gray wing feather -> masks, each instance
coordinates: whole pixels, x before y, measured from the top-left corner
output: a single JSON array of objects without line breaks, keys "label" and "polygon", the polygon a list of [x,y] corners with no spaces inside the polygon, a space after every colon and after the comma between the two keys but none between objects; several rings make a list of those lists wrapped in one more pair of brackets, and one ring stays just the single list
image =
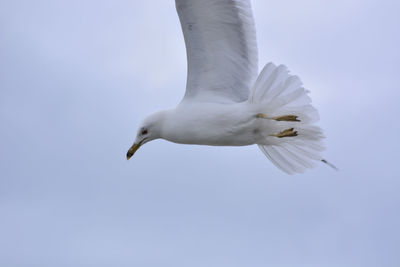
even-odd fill
[{"label": "gray wing feather", "polygon": [[180,19],[186,45],[188,65],[187,85],[184,100],[216,102],[239,102],[247,100],[249,96],[249,90],[257,76],[258,68],[258,60],[256,36],[250,1],[246,0],[176,0],[176,8]]}]

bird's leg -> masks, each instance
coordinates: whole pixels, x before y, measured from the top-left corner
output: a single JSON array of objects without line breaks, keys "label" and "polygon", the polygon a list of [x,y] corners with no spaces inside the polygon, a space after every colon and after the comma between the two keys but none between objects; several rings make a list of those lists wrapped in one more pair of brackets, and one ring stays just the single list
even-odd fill
[{"label": "bird's leg", "polygon": [[258,113],[257,115],[256,113],[256,118],[268,119],[272,119],[278,121],[289,121],[300,122],[300,121],[296,115],[286,115],[273,117],[269,117],[262,113]]},{"label": "bird's leg", "polygon": [[269,136],[279,137],[277,138],[290,137],[294,137],[298,135],[296,130],[295,132],[294,129],[295,128],[291,128],[280,132],[280,133],[276,134],[272,134]]},{"label": "bird's leg", "polygon": [[299,121],[298,116],[294,115],[286,115],[282,116],[279,116],[271,118],[277,121],[291,121],[300,122],[300,119]]}]

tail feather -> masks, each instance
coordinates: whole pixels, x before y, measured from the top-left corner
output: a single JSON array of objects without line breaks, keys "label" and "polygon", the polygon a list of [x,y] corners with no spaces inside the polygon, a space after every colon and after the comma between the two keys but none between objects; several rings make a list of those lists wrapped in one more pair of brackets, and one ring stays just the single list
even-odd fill
[{"label": "tail feather", "polygon": [[319,161],[323,159],[322,158],[319,154],[320,152],[324,150],[324,148],[320,146],[316,145],[313,145],[311,142],[305,145],[304,144],[296,145],[296,144],[289,147],[291,148],[294,152],[300,155],[304,155],[305,157],[315,161]]},{"label": "tail feather", "polygon": [[[273,63],[269,63],[264,68],[253,86],[249,102],[256,104],[260,107],[260,112],[266,114],[265,118],[269,119],[268,130],[277,133],[285,132],[289,129],[297,134],[289,135],[269,134],[262,143],[258,144],[262,152],[269,158],[272,163],[285,172],[290,174],[301,173],[315,166],[316,161],[322,161],[321,152],[324,148],[322,141],[324,137],[321,128],[312,124],[319,119],[318,111],[311,105],[311,99],[308,95],[308,91],[302,87],[302,83],[298,76],[290,75],[286,67],[282,65],[277,67]],[[273,120],[278,116],[286,116],[291,115],[298,117],[299,121],[283,121]]]},{"label": "tail feather", "polygon": [[274,165],[283,171],[289,174],[302,173],[306,171],[307,169],[315,167],[317,161],[322,161],[323,159],[319,154],[321,150],[316,150],[308,148],[308,144],[303,144],[303,146],[292,143],[283,143],[279,145],[259,145],[259,147],[264,154],[269,158]]},{"label": "tail feather", "polygon": [[293,174],[297,172],[301,172],[300,170],[296,171],[294,164],[286,160],[279,152],[275,150],[275,146],[259,146],[261,150],[270,160],[274,165],[283,171],[289,174]]},{"label": "tail feather", "polygon": [[284,89],[285,88],[284,83],[286,81],[287,77],[287,70],[285,66],[281,65],[274,70],[270,77],[266,81],[264,85],[263,86],[270,88],[272,89],[268,91],[264,91],[261,96],[261,99],[268,98],[273,98],[274,95],[279,95]]},{"label": "tail feather", "polygon": [[286,154],[293,162],[297,162],[297,163],[305,168],[312,168],[316,165],[312,161],[306,158],[301,154],[300,155],[295,152],[291,147],[288,147],[284,145],[280,146],[283,148],[283,154]]}]

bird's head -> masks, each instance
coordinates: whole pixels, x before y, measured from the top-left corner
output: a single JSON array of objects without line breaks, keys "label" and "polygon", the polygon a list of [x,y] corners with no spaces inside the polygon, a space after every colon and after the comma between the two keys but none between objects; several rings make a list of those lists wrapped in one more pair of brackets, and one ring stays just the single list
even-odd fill
[{"label": "bird's head", "polygon": [[161,130],[164,118],[164,112],[157,112],[146,117],[142,122],[139,127],[134,143],[128,151],[126,156],[128,161],[132,157],[137,150],[144,144],[152,140],[157,139],[161,137]]}]

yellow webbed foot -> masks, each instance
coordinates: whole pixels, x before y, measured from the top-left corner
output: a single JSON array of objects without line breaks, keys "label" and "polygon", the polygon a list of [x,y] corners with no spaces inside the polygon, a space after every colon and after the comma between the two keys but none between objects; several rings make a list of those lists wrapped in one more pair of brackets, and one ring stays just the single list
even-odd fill
[{"label": "yellow webbed foot", "polygon": [[273,117],[269,117],[266,115],[262,113],[255,114],[256,118],[268,119],[272,119],[278,121],[285,121],[300,122],[300,121],[296,115],[286,115]]},{"label": "yellow webbed foot", "polygon": [[289,121],[300,122],[300,119],[299,121],[298,116],[294,115],[285,115],[283,116],[279,116],[271,118],[277,121]]},{"label": "yellow webbed foot", "polygon": [[295,132],[294,129],[295,128],[291,128],[280,132],[280,133],[276,134],[272,134],[269,136],[279,137],[277,138],[290,137],[294,137],[298,135],[296,130]]}]

